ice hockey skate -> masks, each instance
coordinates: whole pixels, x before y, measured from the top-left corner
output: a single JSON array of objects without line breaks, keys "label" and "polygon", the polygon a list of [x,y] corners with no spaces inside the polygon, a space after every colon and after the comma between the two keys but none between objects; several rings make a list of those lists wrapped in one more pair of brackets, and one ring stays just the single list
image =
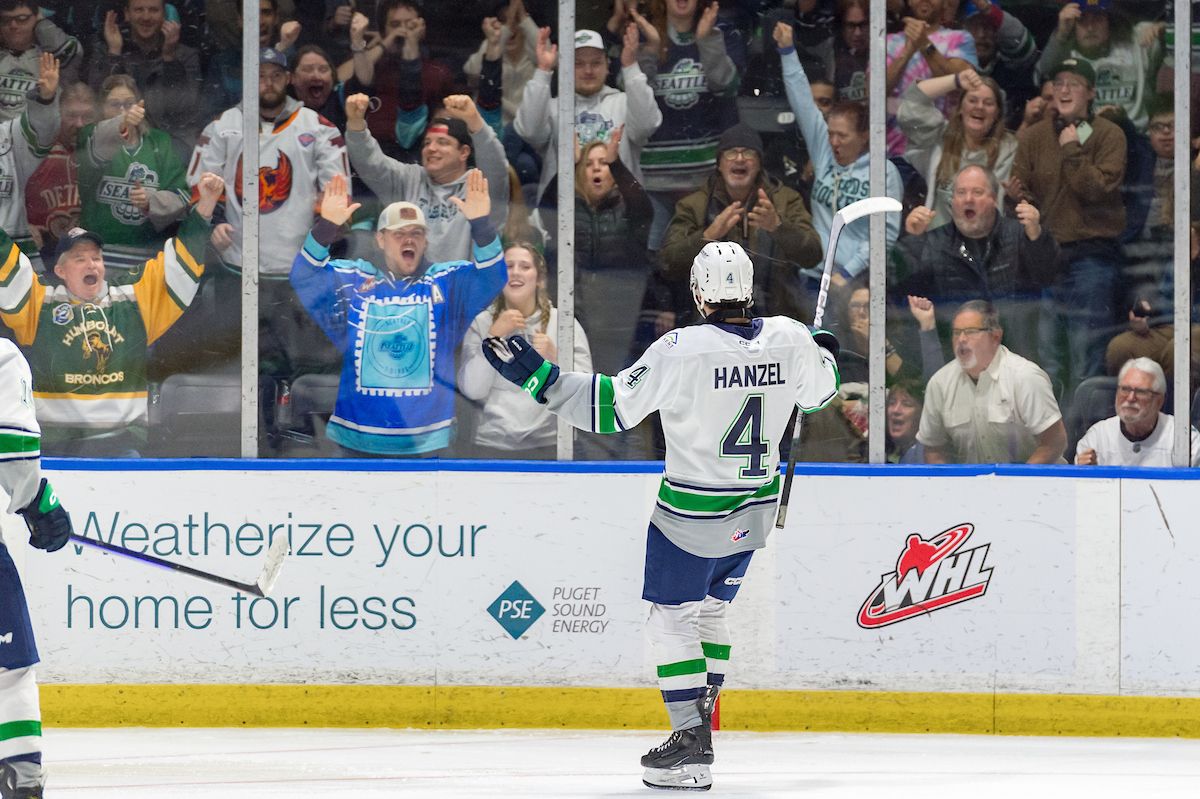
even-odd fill
[{"label": "ice hockey skate", "polygon": [[707,724],[702,724],[687,729],[674,731],[663,744],[651,750],[641,758],[641,763],[646,769],[643,775],[643,784],[653,788],[675,790],[708,790],[713,785],[709,767],[714,759],[711,740],[711,731]]}]

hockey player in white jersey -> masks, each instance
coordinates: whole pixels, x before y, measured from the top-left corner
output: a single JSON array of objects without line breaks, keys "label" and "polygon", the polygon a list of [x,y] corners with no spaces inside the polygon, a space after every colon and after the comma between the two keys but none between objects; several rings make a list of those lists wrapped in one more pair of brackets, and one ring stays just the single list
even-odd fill
[{"label": "hockey player in white jersey", "polygon": [[[0,649],[0,799],[40,799],[43,795],[44,773],[41,762],[41,728],[38,692],[33,667],[38,661],[27,604],[16,568],[6,543],[0,535]],[[40,430],[35,417],[30,367],[14,344],[0,338],[0,487],[9,495],[8,512],[22,514],[30,531],[29,544],[42,550],[56,551],[65,545],[72,530],[71,520],[40,470]]]},{"label": "hockey player in white jersey", "polygon": [[711,242],[696,256],[691,269],[691,290],[706,324],[672,330],[652,345],[637,362],[616,376],[561,372],[520,336],[485,341],[485,355],[500,373],[577,428],[610,434],[632,428],[653,411],[659,410],[666,439],[665,471],[649,523],[643,597],[652,604],[647,625],[656,655],[658,682],[674,732],[642,758],[644,784],[657,788],[706,789],[711,786],[711,714],[730,659],[731,641],[724,614],[742,581],[754,550],[762,548],[773,524],[780,487],[778,446],[794,405],[807,414],[825,407],[838,392],[837,339],[787,317],[751,318],[753,268],[750,259],[736,242]]}]

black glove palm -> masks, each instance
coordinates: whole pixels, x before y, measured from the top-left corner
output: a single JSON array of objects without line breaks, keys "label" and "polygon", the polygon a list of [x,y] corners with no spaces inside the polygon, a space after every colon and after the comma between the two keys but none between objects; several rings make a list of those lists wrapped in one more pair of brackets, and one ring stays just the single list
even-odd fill
[{"label": "black glove palm", "polygon": [[518,386],[541,404],[546,404],[545,392],[557,379],[560,371],[557,366],[545,360],[523,336],[513,335],[505,341],[497,337],[491,337],[483,340],[483,351],[490,364],[505,378]]},{"label": "black glove palm", "polygon": [[24,518],[31,534],[30,543],[33,547],[52,552],[62,548],[67,542],[73,530],[69,515],[59,502],[56,494],[46,479],[42,477],[38,491],[29,505],[18,511]]}]

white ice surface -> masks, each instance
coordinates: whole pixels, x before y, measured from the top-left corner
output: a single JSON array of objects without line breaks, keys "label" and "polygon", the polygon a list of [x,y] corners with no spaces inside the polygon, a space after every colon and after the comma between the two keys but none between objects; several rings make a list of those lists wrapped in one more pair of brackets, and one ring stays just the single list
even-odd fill
[{"label": "white ice surface", "polygon": [[[337,730],[321,729],[47,729],[44,754],[52,776],[45,795],[50,799],[208,799],[216,797],[320,797],[324,799],[373,799],[377,797],[539,797],[629,797],[680,796],[683,792],[655,791],[641,786],[638,757],[665,736],[647,732]],[[704,796],[779,799],[798,797],[908,797],[1035,798],[1133,799],[1196,796],[1200,780],[1200,740],[1047,738],[929,735],[807,734],[717,732],[713,788]]]}]

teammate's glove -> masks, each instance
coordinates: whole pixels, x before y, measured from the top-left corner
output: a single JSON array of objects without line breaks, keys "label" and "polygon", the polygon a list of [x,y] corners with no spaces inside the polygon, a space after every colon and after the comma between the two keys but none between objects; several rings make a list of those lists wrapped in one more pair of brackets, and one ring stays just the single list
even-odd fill
[{"label": "teammate's glove", "polygon": [[44,476],[40,482],[38,491],[29,505],[17,512],[23,516],[30,531],[30,543],[33,547],[52,552],[62,548],[67,542],[74,529],[67,511],[61,506],[56,494]]},{"label": "teammate's glove", "polygon": [[559,367],[544,359],[525,338],[519,335],[513,335],[505,341],[497,337],[490,337],[484,340],[482,345],[485,356],[491,365],[505,378],[518,386],[541,404],[546,404],[545,392],[557,379],[560,372]]},{"label": "teammate's glove", "polygon": [[828,331],[810,326],[808,328],[817,346],[825,349],[836,359],[840,352],[840,345],[836,337]]}]

